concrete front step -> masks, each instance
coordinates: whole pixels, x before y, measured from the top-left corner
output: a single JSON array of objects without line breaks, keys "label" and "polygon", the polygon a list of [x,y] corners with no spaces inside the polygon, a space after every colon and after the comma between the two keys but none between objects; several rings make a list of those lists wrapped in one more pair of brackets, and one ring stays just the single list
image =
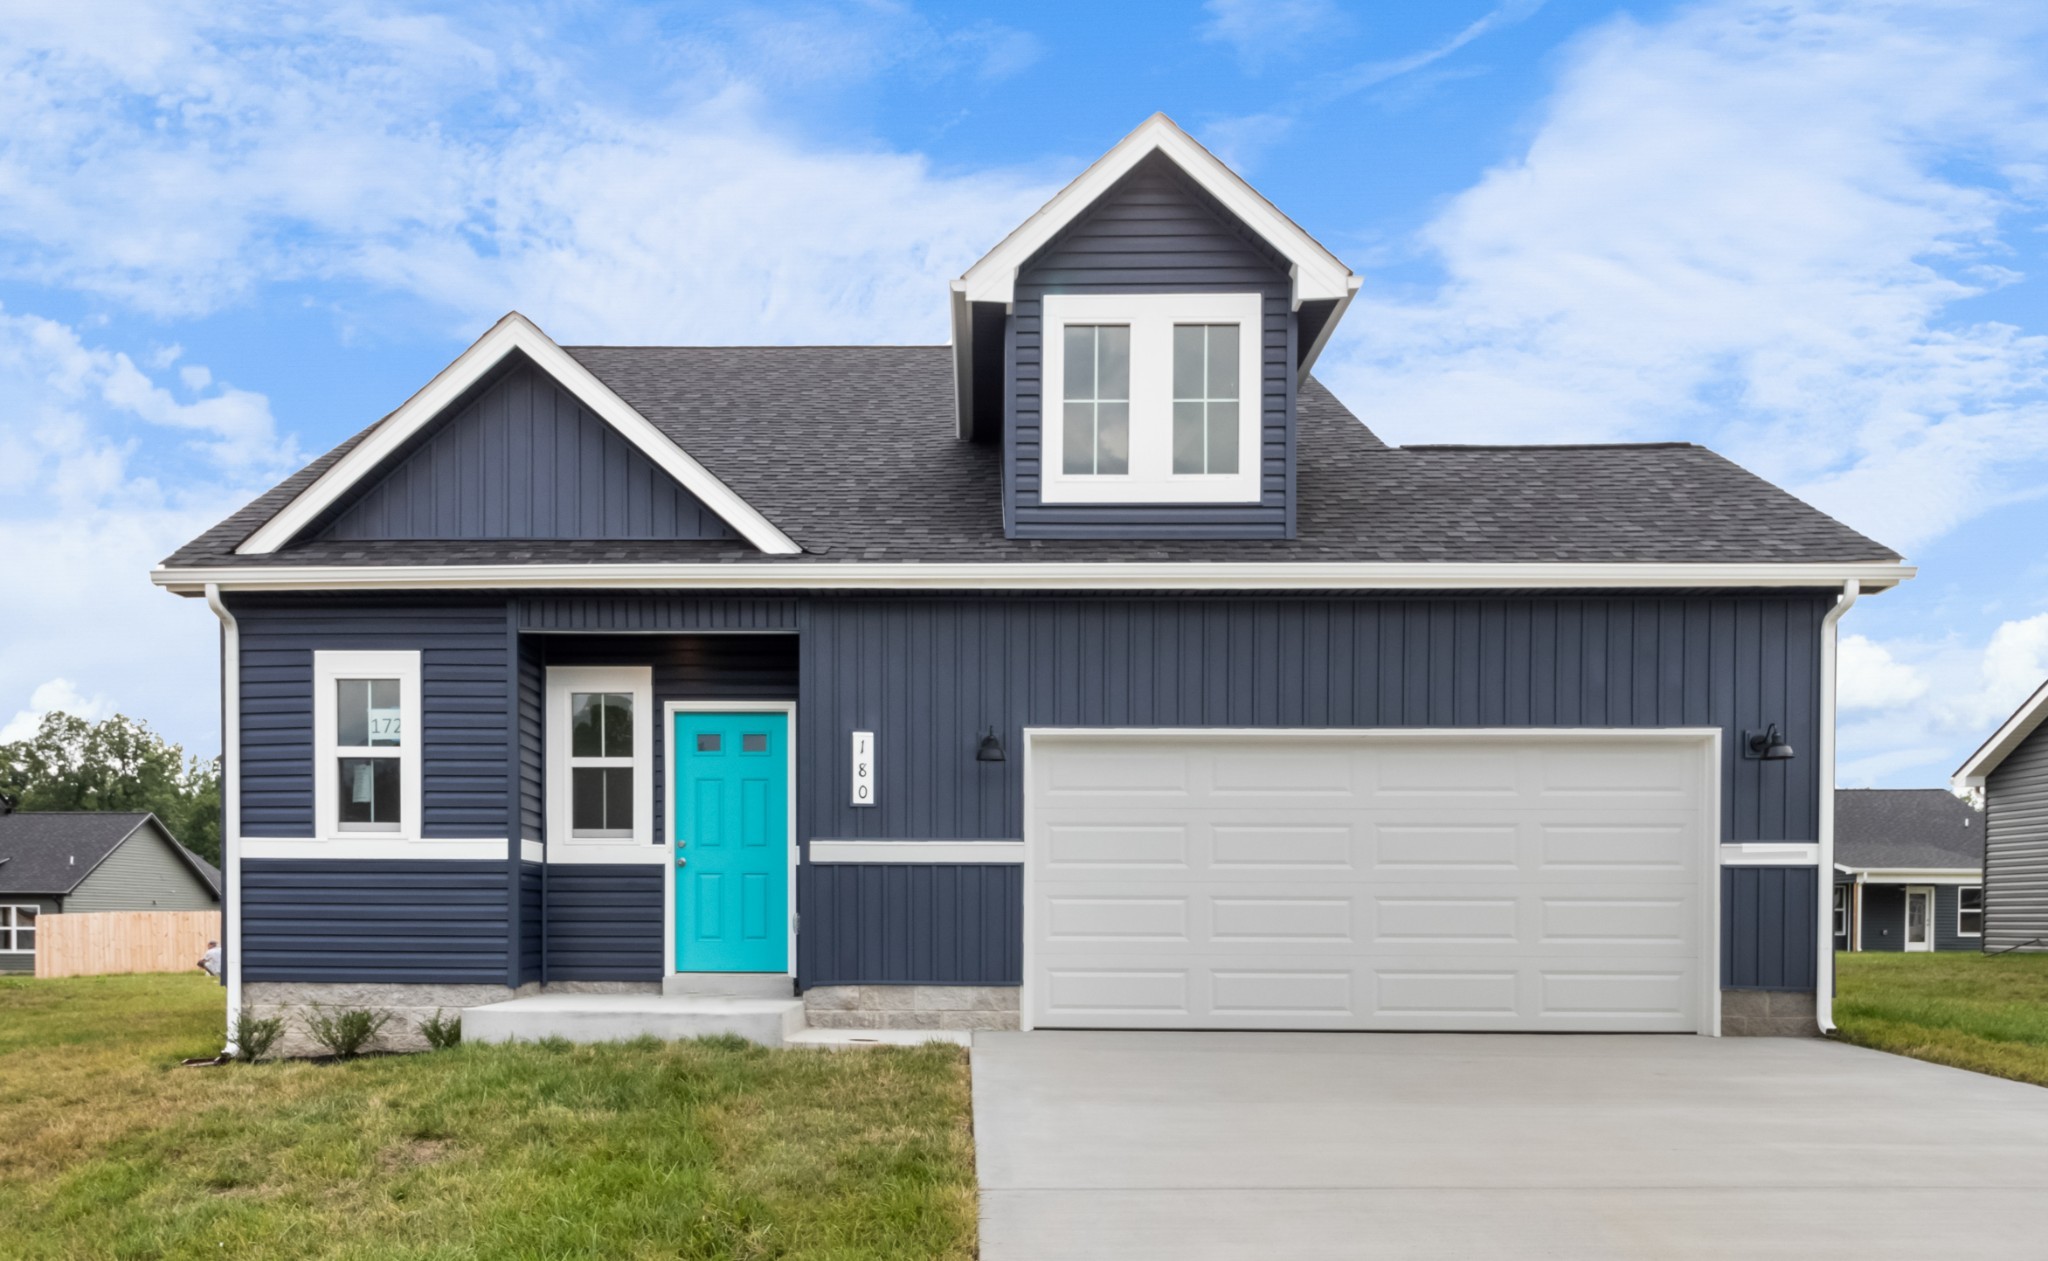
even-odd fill
[{"label": "concrete front step", "polygon": [[462,1037],[467,1041],[493,1043],[557,1038],[580,1043],[623,1041],[645,1036],[671,1040],[733,1034],[767,1046],[780,1046],[805,1027],[803,1003],[798,999],[734,996],[570,993],[538,995],[463,1009]]},{"label": "concrete front step", "polygon": [[792,977],[785,973],[684,973],[667,975],[662,982],[662,993],[666,996],[714,996],[788,999],[796,997]]}]

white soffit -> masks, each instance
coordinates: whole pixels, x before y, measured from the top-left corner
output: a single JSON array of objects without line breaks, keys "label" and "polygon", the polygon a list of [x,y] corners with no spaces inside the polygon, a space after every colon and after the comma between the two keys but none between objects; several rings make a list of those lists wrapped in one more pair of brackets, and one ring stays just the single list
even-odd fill
[{"label": "white soffit", "polygon": [[1150,154],[1159,151],[1291,263],[1294,306],[1317,300],[1348,301],[1359,283],[1348,267],[1162,113],[1155,113],[1067,186],[954,282],[954,289],[970,302],[1011,303],[1018,268],[1044,245],[1086,211],[1123,176]]},{"label": "white soffit", "polygon": [[237,554],[269,554],[282,548],[514,351],[525,355],[762,552],[777,555],[799,554],[799,546],[665,435],[524,316],[511,311],[443,371],[381,422],[359,443],[237,547]]},{"label": "white soffit", "polygon": [[2044,682],[2008,719],[1952,776],[1951,787],[1957,793],[1983,786],[1988,776],[2048,718],[2048,682]]}]

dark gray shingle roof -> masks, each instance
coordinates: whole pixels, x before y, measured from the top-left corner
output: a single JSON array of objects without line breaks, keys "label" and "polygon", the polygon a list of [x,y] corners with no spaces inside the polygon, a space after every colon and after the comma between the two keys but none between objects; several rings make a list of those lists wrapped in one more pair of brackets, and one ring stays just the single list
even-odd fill
[{"label": "dark gray shingle roof", "polygon": [[1982,868],[1985,835],[1982,816],[1967,803],[1944,789],[1846,789],[1836,791],[1835,860],[1838,865],[1865,869]]},{"label": "dark gray shingle roof", "polygon": [[0,894],[66,895],[145,822],[149,822],[210,885],[218,896],[222,886],[219,870],[182,846],[148,812],[74,812],[22,812],[0,815],[0,877]]},{"label": "dark gray shingle roof", "polygon": [[1896,554],[1707,449],[1684,443],[1593,446],[1386,446],[1314,379],[1301,388],[1296,540],[1125,541],[1005,539],[1001,525],[999,448],[955,439],[952,364],[946,347],[580,347],[569,353],[804,548],[804,555],[774,559],[730,542],[311,541],[265,556],[235,556],[233,548],[363,437],[358,434],[173,555],[167,565],[526,563],[545,561],[810,564],[855,561],[1786,562],[1897,560]]}]

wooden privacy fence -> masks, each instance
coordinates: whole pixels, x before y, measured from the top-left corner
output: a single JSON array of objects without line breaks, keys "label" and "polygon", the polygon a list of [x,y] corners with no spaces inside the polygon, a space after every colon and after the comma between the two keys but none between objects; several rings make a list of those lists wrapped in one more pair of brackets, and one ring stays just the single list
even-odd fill
[{"label": "wooden privacy fence", "polygon": [[220,940],[221,914],[217,911],[138,911],[41,915],[37,925],[35,976],[45,978],[124,973],[193,971],[209,940]]}]

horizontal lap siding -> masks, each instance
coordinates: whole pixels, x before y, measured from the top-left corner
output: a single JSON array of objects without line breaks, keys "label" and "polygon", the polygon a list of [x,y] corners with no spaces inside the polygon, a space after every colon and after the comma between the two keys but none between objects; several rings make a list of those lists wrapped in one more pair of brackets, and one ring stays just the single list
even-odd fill
[{"label": "horizontal lap siding", "polygon": [[1814,989],[1819,938],[1817,869],[1804,867],[1731,867],[1722,869],[1721,973],[1724,987],[1740,989],[1809,990]]},{"label": "horizontal lap siding", "polygon": [[736,537],[731,528],[613,428],[538,370],[528,367],[509,372],[435,429],[424,441],[336,512],[319,537],[336,540],[410,539],[719,539]]},{"label": "horizontal lap siding", "polygon": [[418,650],[421,654],[423,716],[418,725],[422,746],[423,834],[429,838],[492,838],[506,835],[512,704],[504,601],[392,603],[269,600],[234,602],[240,628],[242,741],[240,832],[249,837],[308,837],[313,835],[312,654],[317,650]]},{"label": "horizontal lap siding", "polygon": [[1959,922],[1958,918],[1960,895],[1960,887],[1953,885],[1934,886],[1934,938],[1937,951],[1979,950],[1982,942],[1981,936],[1962,936],[1958,930]]},{"label": "horizontal lap siding", "polygon": [[660,864],[551,864],[547,872],[546,979],[550,981],[645,981],[661,979],[663,972],[664,871]]},{"label": "horizontal lap siding", "polygon": [[1984,947],[1989,950],[2048,951],[2048,726],[2035,731],[1989,776],[1986,789],[1986,838],[1985,871],[1987,917]]},{"label": "horizontal lap siding", "polygon": [[1016,865],[946,864],[854,865],[806,865],[800,873],[799,904],[803,909],[799,970],[804,987],[850,984],[927,984],[1012,985],[1021,982],[1022,867]]},{"label": "horizontal lap siding", "polygon": [[[1005,428],[1011,520],[1019,537],[1286,537],[1289,530],[1290,461],[1289,420],[1294,405],[1291,292],[1287,266],[1162,159],[1143,164],[1077,222],[1020,269],[1006,353],[1010,422]],[[1042,437],[1048,390],[1042,387],[1042,299],[1050,293],[1256,292],[1263,296],[1260,408],[1262,472],[1260,503],[1235,505],[1046,505],[1039,502]]]},{"label": "horizontal lap siding", "polygon": [[505,865],[501,862],[448,861],[242,860],[242,943],[246,981],[452,983],[503,983],[507,977],[508,906]]}]

